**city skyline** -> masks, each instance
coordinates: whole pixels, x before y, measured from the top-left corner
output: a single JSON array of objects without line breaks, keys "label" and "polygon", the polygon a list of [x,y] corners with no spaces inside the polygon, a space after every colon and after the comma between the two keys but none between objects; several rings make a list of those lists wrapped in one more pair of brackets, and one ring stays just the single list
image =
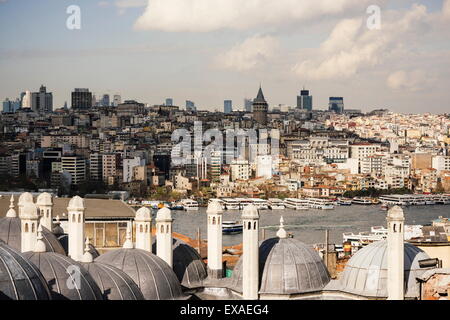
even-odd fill
[{"label": "city skyline", "polygon": [[[199,19],[191,10],[196,1],[185,1],[183,8],[194,15],[196,22],[190,25],[177,8],[177,1],[80,1],[74,3],[81,8],[81,30],[66,29],[67,9],[74,1],[41,1],[39,5],[6,0],[0,3],[2,45],[0,49],[0,64],[6,75],[0,83],[0,99],[15,98],[24,90],[36,91],[42,83],[54,93],[54,107],[63,106],[65,101],[70,101],[70,92],[77,87],[88,87],[94,92],[121,93],[123,100],[132,99],[152,104],[162,103],[170,96],[181,107],[186,100],[195,101],[199,110],[221,109],[226,98],[242,104],[244,98],[256,96],[257,84],[261,82],[270,107],[279,104],[295,106],[298,93],[304,85],[314,97],[313,108],[326,109],[329,97],[342,95],[346,102],[346,108],[367,111],[377,108],[387,108],[394,111],[420,113],[425,107],[428,112],[441,113],[447,111],[449,56],[448,26],[450,22],[450,1],[360,1],[346,0],[335,6],[328,5],[325,0],[315,5],[300,1],[308,10],[294,10],[290,13],[285,9],[270,15],[267,7],[242,6],[242,12],[234,16],[223,15],[222,19]],[[366,20],[371,16],[365,11],[372,4],[379,5],[381,12],[381,30],[366,29]],[[209,17],[215,18],[214,12],[208,5],[204,11]],[[9,18],[18,22],[14,31],[8,25]],[[235,8],[238,2],[230,1],[223,9]],[[244,14],[248,14],[245,23],[236,24]],[[151,27],[148,23],[149,19],[156,21]],[[161,19],[163,11],[168,15]]]}]

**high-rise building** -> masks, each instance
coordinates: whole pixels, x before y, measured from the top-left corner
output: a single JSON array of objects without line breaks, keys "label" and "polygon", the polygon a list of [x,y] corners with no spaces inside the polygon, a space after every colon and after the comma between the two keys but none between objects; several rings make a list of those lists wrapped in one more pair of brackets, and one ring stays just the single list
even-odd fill
[{"label": "high-rise building", "polygon": [[262,90],[260,86],[257,97],[254,100],[252,105],[253,113],[253,119],[261,125],[267,125],[268,104],[265,99]]},{"label": "high-rise building", "polygon": [[187,100],[186,103],[186,111],[193,112],[197,111],[196,110],[195,103],[191,101]]},{"label": "high-rise building", "polygon": [[71,177],[71,184],[73,185],[77,185],[85,181],[86,177],[86,162],[83,158],[76,156],[62,156],[61,159],[62,171],[70,173]]},{"label": "high-rise building", "polygon": [[312,111],[312,97],[309,92],[309,90],[301,90],[300,95],[301,96],[297,96],[297,108],[309,111]]},{"label": "high-rise building", "polygon": [[121,97],[120,95],[114,95],[113,102],[113,106],[117,107],[122,102]]},{"label": "high-rise building", "polygon": [[92,108],[93,99],[92,94],[89,90],[89,89],[76,88],[72,94],[72,109],[88,109]]},{"label": "high-rise building", "polygon": [[109,107],[110,105],[110,96],[108,94],[104,94],[101,101],[101,105],[105,107]]},{"label": "high-rise building", "polygon": [[344,101],[343,97],[330,97],[329,100],[329,111],[332,111],[340,114],[344,112]]},{"label": "high-rise building", "polygon": [[233,109],[232,104],[232,100],[225,100],[224,103],[224,113],[227,114],[232,113]]},{"label": "high-rise building", "polygon": [[173,106],[173,99],[171,98],[167,98],[165,101],[165,105],[168,106]]},{"label": "high-rise building", "polygon": [[3,113],[7,113],[12,112],[11,109],[11,102],[7,97],[3,102],[3,106],[2,111]]},{"label": "high-rise building", "polygon": [[31,96],[31,107],[33,111],[37,112],[41,112],[45,113],[54,111],[53,110],[53,97],[51,92],[46,92],[46,87],[42,85],[40,88],[39,92],[33,92]]},{"label": "high-rise building", "polygon": [[23,96],[22,101],[22,108],[31,108],[32,104],[32,95],[30,91],[26,91]]},{"label": "high-rise building", "polygon": [[252,103],[253,103],[251,99],[249,99],[245,98],[244,101],[245,111],[248,112],[252,112]]}]

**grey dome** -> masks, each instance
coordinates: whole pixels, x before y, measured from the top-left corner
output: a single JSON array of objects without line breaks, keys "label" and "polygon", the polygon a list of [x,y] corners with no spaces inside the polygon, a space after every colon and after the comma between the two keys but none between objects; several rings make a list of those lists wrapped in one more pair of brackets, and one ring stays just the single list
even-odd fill
[{"label": "grey dome", "polygon": [[[330,277],[325,265],[318,253],[308,246],[297,239],[291,238],[282,239],[278,238],[271,238],[261,243],[259,250],[260,293],[260,294],[279,295],[292,295],[308,293],[320,291],[329,283]],[[242,292],[242,257],[235,267],[232,278],[232,287],[241,292]]]},{"label": "grey dome", "polygon": [[[5,217],[0,219],[0,239],[10,246],[16,250],[21,251],[21,219],[17,217]],[[47,229],[48,228],[43,227],[43,240],[45,243],[47,252],[54,252],[65,255],[66,252],[54,234]]]},{"label": "grey dome", "polygon": [[[66,256],[68,253],[68,241],[69,237],[68,234],[62,234],[57,237],[57,239],[60,244],[65,252]],[[94,259],[100,255],[100,254],[95,247],[91,244],[89,244],[89,253],[91,253]]]},{"label": "grey dome", "polygon": [[[371,244],[358,251],[347,263],[340,281],[340,291],[366,297],[379,298],[387,298],[387,241],[383,240]],[[418,261],[424,259],[429,259],[428,255],[420,249],[408,243],[404,243],[404,250],[405,289],[405,297],[410,298],[415,298],[420,296],[420,289],[416,278],[428,269],[420,269]]]},{"label": "grey dome", "polygon": [[95,281],[103,294],[104,300],[144,300],[142,293],[137,285],[129,276],[119,269],[110,265],[95,262],[93,263],[83,263],[83,265]]},{"label": "grey dome", "polygon": [[118,268],[130,276],[139,287],[143,295],[146,300],[171,300],[184,298],[180,284],[175,274],[168,264],[160,258],[149,252],[139,249],[127,249],[123,248],[121,249],[113,250],[103,254],[96,258],[94,262],[99,262],[104,264],[108,264]]},{"label": "grey dome", "polygon": [[[53,300],[103,300],[102,293],[94,280],[82,265],[68,257],[57,253],[49,252],[40,253],[32,252],[27,252],[23,255],[37,266],[46,280],[51,292]],[[73,282],[71,280],[73,276],[76,279],[79,274],[79,283]],[[68,288],[72,284],[75,288]],[[77,272],[75,268],[78,268],[79,272]]]},{"label": "grey dome", "polygon": [[29,261],[21,254],[1,241],[0,242],[0,300],[51,300],[51,295],[47,283],[43,276],[35,265]]},{"label": "grey dome", "polygon": [[[205,264],[196,250],[183,241],[175,238],[173,238],[173,270],[181,284],[186,287],[191,288],[200,286],[202,282],[207,276],[207,270]],[[156,239],[154,239],[153,248],[153,252],[156,252]]]}]

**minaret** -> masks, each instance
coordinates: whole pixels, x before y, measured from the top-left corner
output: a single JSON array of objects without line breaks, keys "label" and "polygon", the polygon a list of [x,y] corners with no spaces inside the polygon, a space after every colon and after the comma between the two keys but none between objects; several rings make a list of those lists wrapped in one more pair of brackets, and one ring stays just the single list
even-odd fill
[{"label": "minaret", "polygon": [[172,230],[172,223],[171,210],[166,207],[158,210],[156,220],[156,228],[157,256],[164,260],[169,266],[173,267]]},{"label": "minaret", "polygon": [[150,209],[145,207],[141,207],[136,213],[135,219],[136,229],[136,248],[144,250],[152,253],[152,239],[151,235],[152,221],[151,213]]},{"label": "minaret", "polygon": [[84,253],[85,233],[84,226],[85,220],[85,206],[84,201],[80,196],[76,196],[71,199],[67,208],[68,212],[68,233],[69,243],[68,254],[73,260],[77,261],[81,261]]},{"label": "minaret", "polygon": [[43,225],[39,224],[36,241],[33,251],[36,253],[42,253],[46,252],[46,246],[43,240],[42,230],[42,226]]},{"label": "minaret", "polygon": [[52,196],[48,193],[44,192],[46,193],[42,193],[37,197],[37,201],[36,203],[38,207],[40,214],[41,219],[40,220],[40,224],[47,229],[51,231],[53,228],[53,207]]},{"label": "minaret", "polygon": [[388,269],[387,280],[388,300],[404,300],[404,219],[404,214],[402,208],[397,205],[388,211],[387,220],[388,237],[387,238],[387,249]]},{"label": "minaret", "polygon": [[277,235],[278,238],[282,239],[286,239],[288,236],[286,230],[284,228],[284,219],[281,215],[280,222],[280,226],[278,231],[276,235]]},{"label": "minaret", "polygon": [[95,260],[90,252],[90,243],[89,238],[86,238],[84,252],[84,254],[82,258],[81,262],[86,263],[91,263]]},{"label": "minaret", "polygon": [[10,203],[9,210],[7,212],[6,217],[9,218],[16,218],[17,216],[17,214],[14,208],[14,196],[12,195],[10,199]]},{"label": "minaret", "polygon": [[208,263],[208,276],[212,278],[217,279],[222,278],[223,273],[222,256],[222,216],[223,210],[221,204],[217,201],[212,201],[208,206],[207,210],[208,222],[207,220],[208,251],[207,255]]},{"label": "minaret", "polygon": [[132,231],[131,222],[128,222],[127,225],[126,236],[126,240],[123,245],[123,248],[126,249],[133,249],[134,247],[132,240]]},{"label": "minaret", "polygon": [[37,206],[32,202],[22,202],[20,209],[21,229],[21,251],[24,252],[33,251],[35,247],[37,240],[37,230],[39,222],[39,215]]},{"label": "minaret", "polygon": [[243,298],[247,300],[258,300],[259,284],[259,214],[257,208],[252,204],[245,206],[242,215],[243,229],[243,267],[242,265],[243,273]]}]

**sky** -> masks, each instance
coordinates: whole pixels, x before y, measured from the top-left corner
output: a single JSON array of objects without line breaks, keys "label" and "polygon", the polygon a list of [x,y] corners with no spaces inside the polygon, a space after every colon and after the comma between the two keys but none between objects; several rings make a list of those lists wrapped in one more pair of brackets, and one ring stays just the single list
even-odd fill
[{"label": "sky", "polygon": [[[153,105],[163,103],[167,97],[173,98],[175,104],[184,107],[186,99],[194,101],[199,110],[223,110],[223,101],[231,98],[235,107],[242,107],[244,98],[254,98],[261,83],[266,98],[271,106],[282,104],[295,106],[297,93],[304,87],[312,93],[314,109],[326,109],[330,96],[343,96],[346,109],[361,109],[366,112],[380,107],[403,113],[450,112],[450,0],[172,0],[0,0],[0,101],[6,98],[15,99],[23,90],[37,91],[42,83],[53,93],[55,109],[67,101],[70,107],[70,93],[75,88],[88,88],[99,96],[104,93],[121,95],[123,100],[132,99]],[[80,8],[80,29],[67,29],[67,20],[72,20],[66,9],[74,4]]]}]

